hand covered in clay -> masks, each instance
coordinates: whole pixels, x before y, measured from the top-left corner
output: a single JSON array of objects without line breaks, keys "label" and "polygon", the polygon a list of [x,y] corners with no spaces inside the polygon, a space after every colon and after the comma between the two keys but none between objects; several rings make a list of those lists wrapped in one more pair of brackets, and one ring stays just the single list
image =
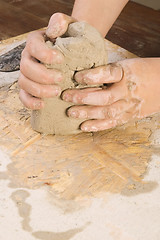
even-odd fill
[{"label": "hand covered in clay", "polygon": [[69,109],[67,113],[69,117],[84,119],[89,119],[82,123],[81,130],[88,132],[94,132],[111,128],[125,123],[133,119],[140,119],[158,112],[160,112],[160,58],[151,59],[142,59],[139,58],[135,59],[129,59],[117,62],[117,63],[95,68],[90,70],[81,71],[75,75],[75,80],[79,83],[90,85],[102,85],[102,88],[92,88],[68,90],[63,93],[63,101],[72,102],[76,104],[80,104],[80,106],[74,106]]},{"label": "hand covered in clay", "polygon": [[61,91],[60,87],[58,85],[59,82],[62,81],[62,75],[60,71],[52,69],[48,69],[43,65],[40,62],[48,64],[52,64],[56,63],[61,64],[63,61],[63,54],[59,51],[55,49],[50,49],[45,43],[45,36],[49,37],[50,39],[54,41],[54,39],[64,34],[67,29],[69,24],[75,21],[74,19],[66,15],[59,13],[55,13],[51,18],[48,26],[46,31],[36,31],[29,34],[27,40],[26,46],[23,52],[20,67],[21,73],[18,81],[20,88],[20,99],[25,106],[32,109],[39,109],[43,108],[44,104],[42,98],[48,98],[60,95]]}]

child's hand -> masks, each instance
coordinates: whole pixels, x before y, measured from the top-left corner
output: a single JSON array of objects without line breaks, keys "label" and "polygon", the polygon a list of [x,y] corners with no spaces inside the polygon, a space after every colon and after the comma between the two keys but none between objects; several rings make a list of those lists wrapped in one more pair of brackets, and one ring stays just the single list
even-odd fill
[{"label": "child's hand", "polygon": [[88,119],[81,125],[81,129],[88,132],[93,131],[98,131],[108,129],[125,123],[133,119],[140,119],[152,114],[160,111],[160,58],[150,59],[142,59],[139,58],[135,59],[124,60],[111,65],[104,66],[93,69],[80,72],[75,75],[75,80],[79,83],[85,83],[91,85],[100,84],[111,84],[108,88],[104,89],[96,88],[90,88],[82,90],[75,89],[73,90],[68,90],[63,93],[63,98],[65,101],[72,102],[76,104],[81,104],[81,106],[77,106],[71,107],[68,111],[68,116],[75,118]]},{"label": "child's hand", "polygon": [[66,31],[70,23],[75,21],[74,19],[66,15],[60,13],[56,13],[50,19],[48,27],[46,31],[36,31],[28,35],[28,37],[26,46],[23,52],[20,67],[21,72],[18,83],[21,89],[20,92],[20,98],[23,104],[27,107],[33,109],[40,109],[44,106],[42,98],[47,98],[59,95],[61,92],[60,86],[56,85],[59,81],[62,81],[62,76],[61,72],[53,69],[48,69],[38,61],[50,64],[55,63],[59,63],[59,64],[63,62],[63,55],[59,51],[50,49],[45,43],[45,34],[52,40],[59,36],[63,35]]}]

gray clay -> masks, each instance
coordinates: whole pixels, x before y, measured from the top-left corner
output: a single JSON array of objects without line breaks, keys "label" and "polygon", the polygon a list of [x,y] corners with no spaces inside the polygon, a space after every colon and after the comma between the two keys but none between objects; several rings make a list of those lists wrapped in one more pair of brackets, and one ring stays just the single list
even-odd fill
[{"label": "gray clay", "polygon": [[[97,30],[88,24],[84,22],[77,22],[69,25],[68,29],[65,36],[57,38],[55,44],[49,41],[46,43],[49,47],[57,49],[62,52],[65,58],[64,63],[60,64],[46,65],[47,68],[53,68],[62,71],[64,78],[63,82],[60,85],[63,91],[70,88],[85,88],[88,86],[77,85],[73,78],[76,71],[78,71],[102,65],[107,64],[107,56],[106,52],[105,41]],[[62,135],[75,134],[81,132],[80,125],[84,120],[74,119],[67,117],[66,111],[69,107],[73,106],[73,103],[68,103],[61,100],[61,96],[48,99],[44,99],[45,105],[44,109],[40,110],[35,110],[32,112],[32,116],[31,120],[32,128],[37,131],[46,134],[53,134]]]}]

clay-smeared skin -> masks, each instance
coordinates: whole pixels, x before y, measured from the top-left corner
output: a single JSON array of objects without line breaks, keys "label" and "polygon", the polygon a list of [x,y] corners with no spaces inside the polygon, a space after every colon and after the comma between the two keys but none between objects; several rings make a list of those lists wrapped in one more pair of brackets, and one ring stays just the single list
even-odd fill
[{"label": "clay-smeared skin", "polygon": [[[76,87],[81,88],[85,88],[84,92],[85,91],[90,91],[90,88],[86,90],[86,84],[77,84],[74,79],[73,80],[75,72],[82,70],[107,64],[107,55],[104,40],[97,30],[92,27],[84,22],[77,22],[70,24],[68,29],[64,37],[58,38],[57,39],[54,46],[49,40],[46,44],[51,48],[55,50],[59,50],[64,56],[64,60],[62,64],[44,64],[49,69],[53,69],[57,71],[61,71],[63,75],[63,80],[58,85],[61,87],[62,91]],[[68,118],[66,114],[67,109],[74,104],[62,101],[61,97],[54,97],[56,98],[44,99],[45,107],[41,110],[33,111],[32,118],[32,126],[34,130],[47,134],[59,134],[61,135],[72,134],[80,132],[80,124],[85,120],[78,119]],[[97,86],[101,86],[104,84],[98,84],[94,83],[93,87]]]},{"label": "clay-smeared skin", "polygon": [[[160,105],[159,101],[160,97],[160,85],[159,76],[157,73],[159,70],[159,59],[142,59],[139,58],[135,59],[130,59],[119,61],[116,66],[111,71],[111,65],[99,67],[94,69],[83,71],[75,75],[76,81],[80,83],[98,84],[103,83],[110,83],[115,82],[106,89],[100,89],[88,92],[81,90],[82,91],[74,90],[67,90],[63,95],[63,99],[66,101],[72,102],[76,104],[85,104],[85,106],[76,106],[69,109],[68,114],[70,117],[77,118],[83,118],[84,115],[88,120],[81,125],[81,129],[84,131],[98,131],[108,129],[125,123],[132,120],[141,119],[160,111]],[[113,82],[112,75],[114,75],[114,80]]]}]

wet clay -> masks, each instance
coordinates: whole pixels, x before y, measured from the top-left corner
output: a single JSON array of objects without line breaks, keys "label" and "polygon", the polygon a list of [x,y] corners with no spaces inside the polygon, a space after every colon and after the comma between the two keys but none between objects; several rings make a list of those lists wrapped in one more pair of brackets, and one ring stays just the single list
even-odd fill
[{"label": "wet clay", "polygon": [[[15,188],[20,188],[37,189],[41,187],[47,187],[51,195],[50,197],[56,205],[68,212],[79,209],[83,200],[84,206],[92,198],[105,198],[105,195],[109,193],[121,193],[128,196],[154,191],[156,183],[151,182],[143,183],[143,178],[147,171],[148,164],[151,159],[153,154],[159,155],[158,138],[159,134],[155,135],[156,139],[156,150],[151,144],[151,134],[160,129],[160,114],[155,115],[134,123],[130,123],[126,125],[105,131],[94,133],[82,133],[78,135],[70,135],[64,136],[52,135],[46,136],[33,131],[30,125],[30,116],[31,112],[23,106],[19,99],[19,90],[17,83],[1,88],[0,95],[0,148],[12,156],[11,163],[5,168],[1,168],[0,178],[4,179],[7,177],[10,182],[8,187]],[[124,51],[119,47],[107,41],[108,59],[109,63],[118,60],[133,57],[130,53]],[[3,162],[3,156],[0,156],[0,163],[6,163],[6,158]],[[23,202],[27,203],[26,198],[22,198]],[[45,232],[42,238],[47,239]],[[39,232],[35,232],[36,236],[39,236]],[[144,186],[137,185],[138,182]],[[129,190],[124,191],[125,187]]]},{"label": "wet clay", "polygon": [[[76,71],[78,71],[95,67],[102,65],[107,64],[107,56],[105,42],[101,35],[96,29],[84,22],[77,22],[69,25],[68,29],[65,35],[62,37],[57,38],[55,44],[49,41],[45,44],[54,49],[57,49],[62,52],[64,56],[64,60],[63,64],[46,65],[49,70],[53,68],[59,70],[63,73],[63,81],[60,85],[62,90],[63,91],[70,88],[85,88],[86,86],[78,85],[74,80],[74,75]],[[80,132],[79,125],[85,120],[74,119],[68,118],[66,114],[66,110],[73,105],[73,104],[62,101],[61,97],[55,97],[48,99],[44,99],[45,105],[44,109],[40,110],[33,111],[31,120],[32,128],[37,131],[42,133],[49,134],[57,134],[62,135],[75,134]]]}]

